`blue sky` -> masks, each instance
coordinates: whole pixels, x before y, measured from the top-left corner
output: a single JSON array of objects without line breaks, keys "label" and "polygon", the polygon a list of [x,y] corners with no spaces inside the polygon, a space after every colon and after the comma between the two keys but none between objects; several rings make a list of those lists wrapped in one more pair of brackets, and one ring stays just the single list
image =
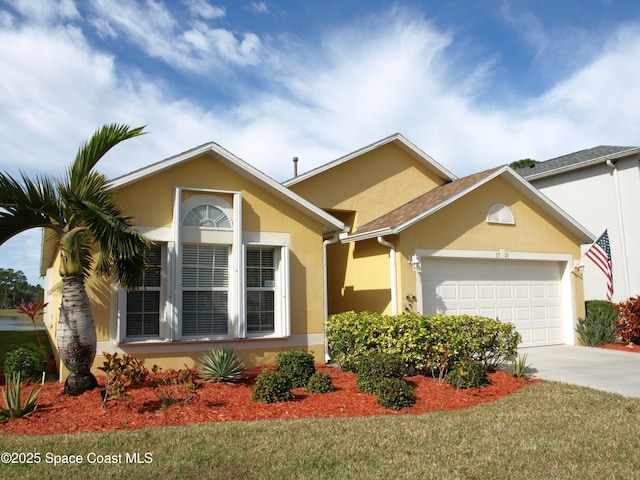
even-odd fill
[{"label": "blue sky", "polygon": [[[542,160],[598,145],[640,145],[640,6],[635,0],[432,0],[395,2],[378,0],[233,1],[191,0],[0,0],[0,171],[59,175],[73,158],[80,143],[106,122],[148,125],[149,134],[120,145],[99,163],[100,170],[113,178],[212,140],[277,180],[284,181],[292,175],[291,157],[298,156],[301,173],[399,131],[458,177],[525,157]],[[38,281],[40,234],[30,231],[0,245],[0,267],[25,271],[31,284]]]}]

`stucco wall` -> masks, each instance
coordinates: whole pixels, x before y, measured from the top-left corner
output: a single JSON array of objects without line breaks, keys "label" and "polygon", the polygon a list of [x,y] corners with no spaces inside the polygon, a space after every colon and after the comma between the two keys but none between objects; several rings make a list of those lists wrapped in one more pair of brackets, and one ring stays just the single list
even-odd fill
[{"label": "stucco wall", "polygon": [[389,211],[444,183],[442,179],[403,150],[391,143],[383,146],[307,179],[291,185],[292,190],[325,210],[340,210],[357,212],[352,226],[362,225],[381,215],[381,206],[384,212]]},{"label": "stucco wall", "polygon": [[[640,293],[640,224],[637,220],[637,209],[640,204],[640,176],[637,157],[616,160],[617,178],[612,168],[603,163],[589,167],[531,181],[531,183],[594,234],[598,236],[608,227],[612,255],[614,288],[613,301],[621,301]],[[606,299],[606,281],[602,272],[590,260],[584,260],[585,295],[586,299]],[[590,246],[585,245],[583,252]]]},{"label": "stucco wall", "polygon": [[[222,344],[230,344],[241,352],[250,366],[273,362],[276,352],[292,348],[301,348],[312,351],[320,362],[324,356],[323,335],[324,324],[323,307],[322,225],[304,213],[271,194],[246,177],[222,165],[211,152],[188,162],[114,190],[116,201],[125,208],[125,213],[133,218],[133,224],[150,229],[164,229],[165,233],[171,231],[175,186],[242,192],[242,232],[268,232],[289,234],[291,337],[286,338],[238,340],[224,342],[147,342],[134,344],[116,343],[117,295],[112,294],[113,290],[108,281],[91,278],[87,283],[87,290],[91,300],[98,339],[98,355],[94,363],[94,374],[101,374],[95,367],[102,365],[103,358],[100,354],[103,350],[130,353],[144,360],[148,367],[155,363],[164,368],[183,368],[185,364],[191,367],[204,351]],[[54,325],[51,330],[55,330],[58,315],[53,315]],[[61,380],[67,376],[62,368]]]},{"label": "stucco wall", "polygon": [[[416,274],[409,263],[410,256],[418,249],[495,251],[543,253],[554,254],[570,254],[576,261],[580,256],[579,241],[536,205],[522,196],[517,190],[500,177],[491,181],[404,231],[399,235],[386,238],[395,244],[398,281],[398,312],[403,312],[403,306],[407,305],[406,295],[416,294]],[[352,297],[353,301],[348,301],[345,295],[339,302],[331,303],[343,310],[371,310],[370,304],[359,301],[359,299],[377,298],[377,311],[391,313],[390,297],[389,249],[379,246],[374,239],[361,242],[355,247],[349,245],[349,265],[345,270],[346,285],[351,285],[359,295]],[[515,218],[515,225],[498,225],[486,223],[486,219],[490,206],[500,202],[510,208]],[[576,314],[584,317],[584,301],[581,278],[574,276]],[[330,250],[331,269],[335,270],[336,250]]]}]

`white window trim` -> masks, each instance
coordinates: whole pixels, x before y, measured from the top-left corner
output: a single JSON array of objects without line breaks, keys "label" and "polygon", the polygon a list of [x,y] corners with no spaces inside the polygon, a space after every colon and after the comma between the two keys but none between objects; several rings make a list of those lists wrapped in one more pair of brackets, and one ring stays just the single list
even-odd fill
[{"label": "white window trim", "polygon": [[127,321],[127,295],[128,291],[120,285],[116,286],[117,309],[116,318],[116,338],[118,343],[138,343],[166,341],[167,332],[166,311],[169,305],[167,297],[167,293],[170,289],[168,285],[168,245],[165,241],[151,240],[158,242],[161,248],[161,280],[159,289],[160,293],[159,308],[159,332],[158,336],[146,336],[126,337]]},{"label": "white window trim", "polygon": [[[242,197],[240,192],[208,189],[197,189],[182,187],[176,187],[174,197],[173,233],[175,241],[169,256],[172,267],[170,273],[172,279],[175,286],[172,290],[170,302],[173,306],[170,321],[171,328],[169,341],[193,341],[200,342],[225,340],[240,338],[240,320],[244,318],[244,306],[242,302],[243,295],[238,294],[243,286],[243,276],[240,272],[243,265],[242,256]],[[228,245],[230,252],[228,294],[229,327],[227,336],[182,337],[182,257],[181,252],[183,243],[194,243]],[[221,209],[231,218],[232,229],[199,229],[191,227],[182,227],[182,222],[187,212],[195,206],[206,203],[216,205]],[[200,192],[182,201],[183,195],[185,191]],[[232,204],[227,203],[220,195],[232,195]]]},{"label": "white window trim", "polygon": [[[274,298],[276,309],[279,314],[274,320],[274,332],[270,334],[247,334],[246,330],[247,326],[246,313],[242,323],[244,336],[242,338],[260,339],[289,337],[291,333],[290,284],[290,235],[286,233],[262,232],[245,232],[243,236],[243,258],[246,258],[246,247],[271,247],[277,249],[278,267],[275,272],[276,278],[276,293]],[[241,291],[243,305],[246,305],[246,289],[243,284]],[[243,269],[246,269],[246,265],[243,261]],[[245,276],[243,271],[243,281]]]},{"label": "white window trim", "polygon": [[[111,316],[112,320],[111,331],[115,333],[114,343],[143,346],[153,344],[179,344],[226,341],[250,340],[250,344],[257,345],[261,340],[284,339],[291,337],[290,277],[290,234],[277,232],[242,232],[242,197],[240,192],[176,187],[174,191],[174,202],[173,221],[171,227],[135,227],[153,241],[163,242],[163,263],[162,268],[160,334],[158,338],[143,339],[138,337],[131,339],[126,339],[126,290],[114,284],[112,289]],[[229,329],[227,336],[197,337],[182,337],[181,313],[182,309],[182,267],[181,254],[183,243],[197,243],[227,245],[230,249],[228,298],[229,312]],[[247,246],[276,248],[278,258],[276,298],[278,314],[274,320],[274,332],[270,334],[247,334],[245,273],[245,252]],[[209,203],[213,201],[223,200],[218,206],[230,216],[233,229],[197,229],[188,227],[182,228],[183,213],[196,204]],[[182,202],[183,191],[196,191],[200,193]],[[228,203],[216,195],[233,196],[232,206]],[[199,236],[191,233],[208,230]]]}]

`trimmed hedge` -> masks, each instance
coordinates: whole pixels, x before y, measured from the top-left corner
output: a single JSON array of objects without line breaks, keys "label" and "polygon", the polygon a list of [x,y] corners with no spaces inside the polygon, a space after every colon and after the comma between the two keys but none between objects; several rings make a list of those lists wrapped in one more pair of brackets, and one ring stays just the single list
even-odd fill
[{"label": "trimmed hedge", "polygon": [[380,351],[397,355],[404,361],[407,367],[413,367],[419,372],[444,372],[463,359],[469,358],[480,361],[491,371],[501,363],[516,358],[518,345],[521,341],[521,337],[513,324],[482,317],[465,315],[447,316],[441,314],[433,316],[412,313],[392,316],[368,312],[346,312],[330,316],[327,325],[327,339],[330,351],[343,369],[354,369],[358,357],[369,352]]}]

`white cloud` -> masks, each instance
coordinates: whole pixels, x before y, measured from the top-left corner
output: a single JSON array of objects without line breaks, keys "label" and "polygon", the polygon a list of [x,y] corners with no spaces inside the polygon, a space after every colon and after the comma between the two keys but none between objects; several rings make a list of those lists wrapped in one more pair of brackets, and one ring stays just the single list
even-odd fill
[{"label": "white cloud", "polygon": [[[640,90],[640,65],[630,60],[640,57],[640,27],[632,24],[618,30],[590,61],[537,97],[513,99],[508,108],[478,103],[496,67],[491,59],[478,59],[475,64],[461,64],[455,50],[457,37],[434,26],[414,11],[399,9],[355,21],[326,34],[321,43],[308,46],[288,44],[279,53],[278,71],[271,65],[262,70],[263,91],[246,89],[233,107],[205,107],[189,99],[178,99],[168,83],[129,69],[119,69],[114,55],[93,49],[78,27],[22,25],[0,29],[0,171],[60,172],[74,157],[78,145],[103,123],[120,122],[135,126],[147,123],[150,134],[118,145],[98,166],[107,176],[118,176],[209,141],[216,142],[279,181],[292,176],[292,156],[299,156],[301,173],[398,131],[458,176],[526,157],[540,160],[601,144],[638,145]],[[183,63],[199,69],[210,51],[227,62],[259,61],[260,39],[248,35],[241,37],[194,21],[186,29],[167,16],[162,5],[151,1],[148,18],[122,1],[105,17],[104,30],[111,35],[126,35],[147,49],[156,40],[161,43],[157,55],[184,55]],[[13,265],[39,254],[39,235],[29,241],[16,241],[0,248],[0,266]],[[36,281],[23,265],[30,280]]]},{"label": "white cloud", "polygon": [[[162,2],[147,0],[143,4],[124,0],[92,0],[97,18],[92,21],[100,35],[119,38],[135,45],[144,51],[146,55],[161,60],[172,68],[203,74],[222,68],[226,69],[234,65],[254,65],[260,61],[261,42],[255,34],[247,33],[240,35],[223,28],[213,28],[201,20],[196,20],[181,24]],[[202,1],[191,1],[189,5],[190,11],[200,17],[209,20],[224,17],[224,10],[219,7],[213,7]]]},{"label": "white cloud", "polygon": [[254,13],[261,14],[267,13],[268,11],[268,7],[265,2],[253,2],[249,5],[249,9]]},{"label": "white cloud", "polygon": [[186,3],[192,15],[200,17],[209,20],[223,17],[227,14],[224,7],[214,6],[210,5],[207,1],[203,0],[187,0]]},{"label": "white cloud", "polygon": [[43,24],[59,20],[70,20],[79,18],[79,13],[73,0],[7,0],[8,3],[17,11],[33,22]]}]

